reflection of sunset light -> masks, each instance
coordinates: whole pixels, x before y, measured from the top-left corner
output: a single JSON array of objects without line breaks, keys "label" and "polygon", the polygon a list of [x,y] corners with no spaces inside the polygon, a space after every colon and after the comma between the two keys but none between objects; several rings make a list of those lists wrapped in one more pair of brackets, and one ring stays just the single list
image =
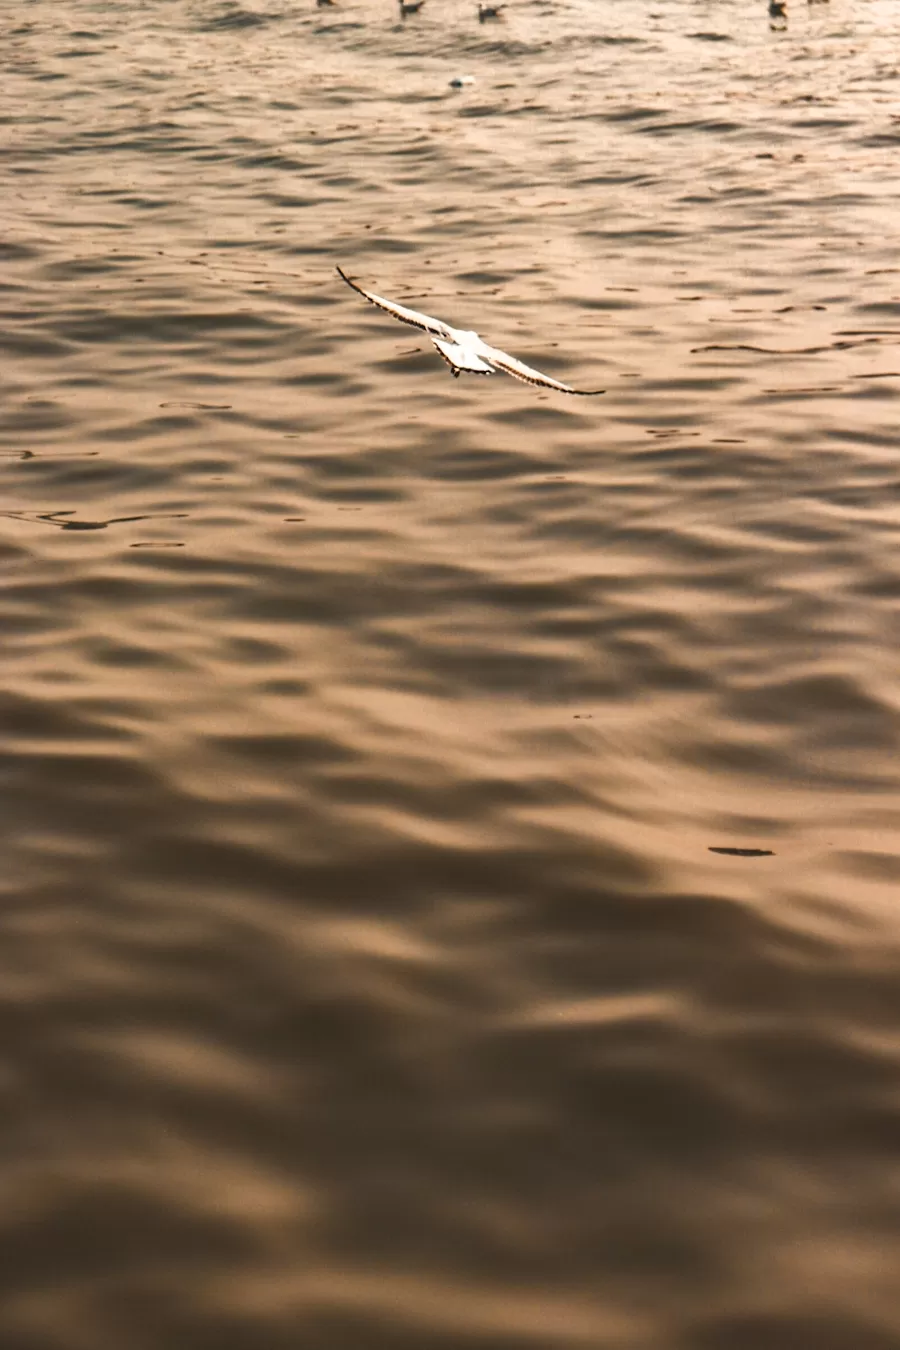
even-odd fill
[{"label": "reflection of sunset light", "polygon": [[[23,1350],[883,1350],[900,1343],[896,1290],[897,972],[900,792],[897,139],[898,6],[789,3],[788,22],[771,28],[765,0],[509,0],[498,23],[479,21],[477,0],[434,0],[404,21],[394,0],[43,1],[4,11],[0,165],[0,975],[3,1253],[0,1346]],[[450,378],[425,331],[393,323],[343,287],[335,266],[380,297],[472,327],[558,381],[607,389],[601,400],[504,379]],[[443,356],[488,359],[463,327]]]}]

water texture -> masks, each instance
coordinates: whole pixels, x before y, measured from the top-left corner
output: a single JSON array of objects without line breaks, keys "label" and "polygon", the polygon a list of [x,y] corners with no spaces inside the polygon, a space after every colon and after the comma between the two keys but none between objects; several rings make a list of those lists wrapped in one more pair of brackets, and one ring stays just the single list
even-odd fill
[{"label": "water texture", "polygon": [[[434,0],[404,23],[389,0],[338,0],[333,9],[251,0],[8,1],[0,6],[0,501],[1,1094],[0,1341],[6,1350],[889,1350],[900,1346],[900,849],[900,250],[900,9],[890,0],[791,5],[786,30],[771,32],[762,0],[515,0],[502,23],[479,24],[471,0]],[[444,318],[603,398],[575,401],[503,378],[453,380],[424,336],[370,309],[336,278],[339,263],[365,286]]]}]

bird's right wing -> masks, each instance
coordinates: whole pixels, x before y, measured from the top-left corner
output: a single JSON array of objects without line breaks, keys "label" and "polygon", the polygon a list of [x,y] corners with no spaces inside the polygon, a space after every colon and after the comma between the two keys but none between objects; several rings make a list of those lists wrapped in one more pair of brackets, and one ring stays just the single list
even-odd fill
[{"label": "bird's right wing", "polygon": [[447,337],[447,326],[438,320],[364,290],[349,278],[338,266],[336,271],[345,283],[374,305],[401,321],[428,333],[433,337]]},{"label": "bird's right wing", "polygon": [[497,369],[527,383],[575,395],[588,396],[603,394],[605,390],[582,390],[574,388],[541,372],[503,351],[483,342],[479,349],[481,355]]},{"label": "bird's right wing", "polygon": [[451,368],[455,376],[461,371],[483,374],[495,374],[493,367],[485,362],[472,350],[457,343],[440,339],[432,336],[432,341],[441,356]]}]

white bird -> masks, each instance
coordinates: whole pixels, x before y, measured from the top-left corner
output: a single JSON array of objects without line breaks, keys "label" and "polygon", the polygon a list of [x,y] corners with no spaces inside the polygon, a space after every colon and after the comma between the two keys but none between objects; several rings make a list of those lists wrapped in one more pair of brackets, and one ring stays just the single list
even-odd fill
[{"label": "white bird", "polygon": [[439,354],[449,366],[454,377],[458,377],[462,372],[490,375],[500,371],[525,382],[574,395],[589,396],[603,394],[606,390],[579,390],[552,378],[484,342],[476,332],[457,329],[448,324],[362,289],[337,266],[337,272],[344,282],[371,303],[397,319],[427,333]]}]

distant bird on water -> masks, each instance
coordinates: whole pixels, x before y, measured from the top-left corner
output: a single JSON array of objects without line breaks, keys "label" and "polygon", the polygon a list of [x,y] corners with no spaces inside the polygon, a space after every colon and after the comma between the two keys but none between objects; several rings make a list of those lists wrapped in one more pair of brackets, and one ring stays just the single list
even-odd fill
[{"label": "distant bird on water", "polygon": [[787,0],[770,0],[768,8],[769,19],[774,21],[787,19]]},{"label": "distant bird on water", "polygon": [[335,7],[335,0],[316,0],[317,7]]},{"label": "distant bird on water", "polygon": [[420,12],[426,0],[398,0],[399,10],[401,18],[405,18]]},{"label": "distant bird on water", "polygon": [[364,290],[337,267],[338,274],[346,284],[372,304],[400,321],[427,333],[442,359],[448,364],[455,378],[463,372],[491,375],[499,371],[530,384],[576,395],[589,396],[603,394],[604,390],[578,390],[552,378],[484,342],[476,332],[457,329],[446,323]]},{"label": "distant bird on water", "polygon": [[495,4],[488,5],[483,3],[478,3],[478,16],[479,22],[483,22],[500,18],[502,12],[507,6],[504,4],[495,5]]}]

